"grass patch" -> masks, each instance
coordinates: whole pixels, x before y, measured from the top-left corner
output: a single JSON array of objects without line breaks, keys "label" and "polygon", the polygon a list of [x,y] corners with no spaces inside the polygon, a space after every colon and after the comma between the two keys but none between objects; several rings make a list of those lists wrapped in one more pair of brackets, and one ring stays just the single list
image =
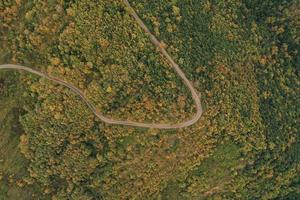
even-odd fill
[{"label": "grass patch", "polygon": [[169,182],[162,192],[161,195],[161,199],[165,200],[172,199],[176,200],[189,199],[205,199],[216,192],[221,191],[227,183],[229,183],[232,178],[233,172],[235,167],[239,166],[240,150],[239,146],[235,144],[231,141],[226,141],[218,146],[217,146],[213,154],[202,162],[201,164],[190,171],[188,176],[186,180],[180,181],[173,181]]},{"label": "grass patch", "polygon": [[[34,196],[42,197],[39,192],[39,187],[36,185],[23,185],[22,180],[28,174],[27,170],[28,162],[21,153],[19,149],[20,136],[23,132],[22,128],[19,122],[19,117],[21,113],[22,102],[21,89],[17,84],[18,76],[15,72],[0,71],[0,142],[0,200],[29,200],[35,198]],[[3,63],[6,58],[1,55],[0,62]]]}]

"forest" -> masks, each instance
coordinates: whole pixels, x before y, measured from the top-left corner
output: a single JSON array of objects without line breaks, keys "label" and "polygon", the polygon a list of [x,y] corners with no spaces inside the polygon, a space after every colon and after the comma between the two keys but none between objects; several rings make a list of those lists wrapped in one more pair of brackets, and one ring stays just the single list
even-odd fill
[{"label": "forest", "polygon": [[[150,30],[179,65],[200,94],[204,112],[200,120],[191,126],[179,129],[165,130],[106,124],[96,117],[81,99],[65,87],[26,72],[0,69],[0,200],[186,200],[257,200],[298,200],[300,195],[300,0],[294,0],[150,0],[128,0],[132,6]],[[115,119],[160,123],[176,123],[189,119],[196,112],[191,95],[178,76],[132,17],[123,0],[0,0],[0,65],[6,63],[21,64],[59,78],[81,89],[91,102],[104,114]]]}]

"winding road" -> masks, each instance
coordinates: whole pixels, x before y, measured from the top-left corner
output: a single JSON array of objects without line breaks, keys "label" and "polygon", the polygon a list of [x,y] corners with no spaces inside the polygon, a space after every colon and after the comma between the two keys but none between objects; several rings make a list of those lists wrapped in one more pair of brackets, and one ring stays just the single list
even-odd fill
[{"label": "winding road", "polygon": [[133,17],[138,24],[145,32],[149,37],[151,41],[157,48],[160,52],[167,60],[171,67],[173,68],[183,81],[190,91],[196,107],[196,112],[190,120],[175,124],[146,123],[131,121],[126,121],[118,120],[106,117],[100,112],[96,108],[85,96],[83,92],[79,89],[73,85],[66,82],[60,79],[49,75],[43,72],[24,66],[12,64],[4,64],[0,65],[0,69],[6,69],[23,70],[47,79],[64,86],[68,88],[76,94],[79,95],[93,113],[101,120],[106,123],[111,124],[128,126],[148,128],[167,129],[175,129],[187,127],[197,122],[201,117],[203,112],[200,97],[195,89],[191,83],[187,78],[184,73],[178,65],[172,58],[154,35],[150,31],[127,0],[123,0],[125,4],[130,11],[131,16]]}]

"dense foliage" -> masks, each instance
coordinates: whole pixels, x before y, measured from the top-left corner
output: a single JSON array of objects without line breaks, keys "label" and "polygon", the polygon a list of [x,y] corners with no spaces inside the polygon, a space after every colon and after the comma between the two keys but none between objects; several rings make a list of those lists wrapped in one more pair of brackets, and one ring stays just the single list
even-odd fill
[{"label": "dense foliage", "polygon": [[[205,113],[199,122],[189,128],[167,131],[107,125],[103,123],[91,113],[83,102],[68,89],[27,73],[0,71],[0,199],[50,199],[54,200],[73,199],[225,199],[295,199],[299,196],[300,148],[299,140],[300,86],[299,72],[300,52],[300,4],[298,0],[283,1],[233,0],[224,1],[202,0],[174,0],[170,1],[152,0],[129,0],[137,12],[178,63],[201,94]],[[81,88],[100,111],[109,116],[146,122],[172,122],[186,120],[195,112],[190,95],[177,76],[131,17],[121,0],[96,1],[92,0],[71,1],[57,0],[0,0],[0,63],[20,63],[61,78]]]}]

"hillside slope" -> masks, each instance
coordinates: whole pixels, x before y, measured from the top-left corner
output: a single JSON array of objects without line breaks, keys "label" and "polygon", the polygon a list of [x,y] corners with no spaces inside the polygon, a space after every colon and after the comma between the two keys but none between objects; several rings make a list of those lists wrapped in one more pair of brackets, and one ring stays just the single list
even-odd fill
[{"label": "hillside slope", "polygon": [[[196,124],[188,128],[172,130],[147,129],[109,125],[102,122],[91,113],[83,102],[68,89],[27,73],[0,71],[0,199],[50,199],[54,200],[71,199],[181,199],[296,199],[299,195],[300,153],[299,134],[300,130],[299,73],[300,9],[298,0],[282,1],[231,0],[227,1],[192,0],[171,1],[151,0],[129,0],[133,7],[152,32],[156,35],[196,88],[201,94],[204,110],[204,114]],[[180,79],[151,43],[148,37],[129,14],[128,10],[122,0],[95,1],[91,0],[73,1],[56,0],[52,1],[17,1],[0,1],[0,63],[19,63],[48,73],[71,83],[84,91],[86,95],[104,114],[117,119],[164,123],[181,121],[190,118],[195,109],[189,92]]]}]

